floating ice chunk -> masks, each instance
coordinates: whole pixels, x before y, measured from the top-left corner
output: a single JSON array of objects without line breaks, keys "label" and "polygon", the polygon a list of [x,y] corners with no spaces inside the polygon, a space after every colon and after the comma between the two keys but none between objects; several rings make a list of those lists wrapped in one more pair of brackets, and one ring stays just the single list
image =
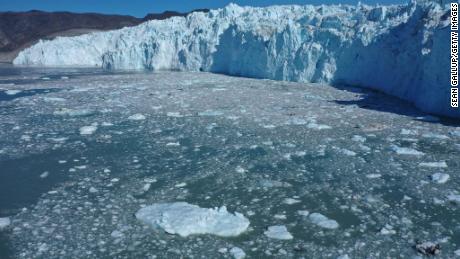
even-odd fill
[{"label": "floating ice chunk", "polygon": [[396,232],[393,228],[392,226],[387,224],[387,225],[380,230],[380,234],[385,235],[391,235],[396,234]]},{"label": "floating ice chunk", "polygon": [[431,178],[432,181],[440,184],[446,183],[449,179],[450,178],[449,174],[443,173],[436,173],[432,175]]},{"label": "floating ice chunk", "polygon": [[123,237],[124,236],[122,232],[118,230],[114,230],[111,234],[111,237],[114,238],[118,239]]},{"label": "floating ice chunk", "polygon": [[460,257],[460,249],[459,249],[455,251],[454,252],[455,255]]},{"label": "floating ice chunk", "polygon": [[223,254],[228,252],[228,249],[224,247],[223,248],[219,248],[218,251],[218,252]]},{"label": "floating ice chunk", "polygon": [[40,173],[40,178],[44,179],[45,178],[49,176],[49,172],[47,171],[43,172],[41,175]]},{"label": "floating ice chunk", "polygon": [[176,202],[174,203],[163,203],[150,205],[139,210],[136,214],[136,218],[148,225],[152,227],[159,227],[170,234],[177,234],[183,237],[195,234],[212,234],[225,237],[233,236],[237,236],[245,231],[248,227],[250,223],[248,219],[238,212],[234,214],[229,213],[225,207],[209,209],[207,208],[201,208],[197,205],[189,204],[185,202]]},{"label": "floating ice chunk", "polygon": [[298,215],[306,217],[307,216],[310,214],[308,210],[301,210],[297,211],[297,213]]},{"label": "floating ice chunk", "polygon": [[42,99],[46,102],[66,102],[66,99],[58,97],[45,97]]},{"label": "floating ice chunk", "polygon": [[157,179],[155,178],[148,178],[144,179],[144,182],[149,183],[153,183],[157,182]]},{"label": "floating ice chunk", "polygon": [[306,156],[307,153],[304,151],[296,151],[295,154],[295,156],[302,157]]},{"label": "floating ice chunk", "polygon": [[382,175],[380,174],[367,174],[366,177],[370,179],[380,178]]},{"label": "floating ice chunk", "polygon": [[99,191],[95,188],[93,187],[90,187],[89,190],[90,193],[95,193]]},{"label": "floating ice chunk", "polygon": [[170,117],[184,117],[178,112],[167,112],[167,116]]},{"label": "floating ice chunk", "polygon": [[80,128],[80,135],[91,135],[95,133],[97,129],[97,126],[92,125],[90,126],[84,126]]},{"label": "floating ice chunk", "polygon": [[358,142],[364,143],[366,140],[366,138],[358,135],[354,135],[352,138],[353,141]]},{"label": "floating ice chunk", "polygon": [[65,108],[62,108],[57,110],[52,114],[62,116],[86,116],[90,115],[94,113],[94,111],[89,110],[85,109],[77,110]]},{"label": "floating ice chunk", "polygon": [[415,130],[407,129],[402,129],[400,134],[403,135],[416,135],[419,133]]},{"label": "floating ice chunk", "polygon": [[340,148],[339,151],[343,154],[349,156],[356,156],[356,152],[346,149]]},{"label": "floating ice chunk", "polygon": [[67,76],[61,76],[62,81],[63,80],[66,80],[70,78]]},{"label": "floating ice chunk", "polygon": [[345,254],[346,255],[341,255],[338,257],[336,258],[339,259],[350,259],[350,257],[349,256]]},{"label": "floating ice chunk", "polygon": [[0,231],[7,228],[11,223],[11,222],[10,218],[6,217],[4,218],[0,218]]},{"label": "floating ice chunk", "polygon": [[319,213],[313,213],[309,215],[309,218],[312,223],[317,225],[323,228],[330,229],[335,229],[339,227],[339,225],[337,221],[330,219],[323,215]]},{"label": "floating ice chunk", "polygon": [[186,186],[187,184],[184,182],[178,184],[176,184],[175,187],[180,188],[182,188]]},{"label": "floating ice chunk", "polygon": [[327,125],[322,124],[318,124],[315,122],[310,122],[307,126],[307,128],[311,129],[320,130],[327,129],[331,129],[333,128]]},{"label": "floating ice chunk", "polygon": [[245,173],[247,170],[240,166],[237,166],[236,168],[236,172],[239,173]]},{"label": "floating ice chunk", "polygon": [[294,117],[296,118],[292,118],[288,123],[288,124],[295,125],[304,125],[308,123],[305,119]]},{"label": "floating ice chunk", "polygon": [[288,231],[285,225],[277,225],[275,226],[271,226],[263,233],[268,237],[274,239],[284,240],[288,240],[293,239],[293,237]]},{"label": "floating ice chunk", "polygon": [[453,202],[457,204],[460,204],[460,194],[449,194],[447,197],[449,201]]},{"label": "floating ice chunk", "polygon": [[167,146],[180,146],[180,143],[178,142],[170,142],[165,145]]},{"label": "floating ice chunk", "polygon": [[407,155],[420,156],[424,155],[424,153],[411,148],[401,147],[394,145],[393,144],[392,149],[393,151],[400,155]]},{"label": "floating ice chunk", "polygon": [[284,199],[283,203],[290,205],[298,203],[302,202],[301,201],[297,199],[289,198],[285,198],[287,199]]},{"label": "floating ice chunk", "polygon": [[30,139],[32,138],[28,135],[22,135],[21,138],[21,140],[28,141],[32,140]]},{"label": "floating ice chunk", "polygon": [[65,137],[62,137],[58,138],[48,138],[48,140],[55,142],[60,142],[60,143],[64,142],[68,140],[69,139]]},{"label": "floating ice chunk", "polygon": [[288,219],[287,218],[285,214],[276,214],[275,213],[274,218],[282,220]]},{"label": "floating ice chunk", "polygon": [[147,119],[145,118],[147,117],[142,114],[138,113],[139,114],[134,114],[128,117],[128,120],[139,121]]},{"label": "floating ice chunk", "polygon": [[241,248],[237,247],[234,247],[230,249],[230,253],[233,257],[235,259],[241,259],[245,258],[246,254],[245,253]]},{"label": "floating ice chunk", "polygon": [[201,112],[200,111],[199,116],[220,116],[224,114],[222,111],[212,110],[206,110],[208,111]]},{"label": "floating ice chunk", "polygon": [[261,127],[268,129],[272,129],[276,128],[276,125],[271,124],[265,125],[265,124]]},{"label": "floating ice chunk", "polygon": [[5,94],[10,95],[14,95],[18,94],[22,92],[22,90],[7,90],[6,89]]},{"label": "floating ice chunk", "polygon": [[425,162],[419,163],[419,166],[422,167],[439,168],[446,168],[448,167],[445,161],[440,161],[442,162]]},{"label": "floating ice chunk", "polygon": [[150,190],[151,186],[151,183],[146,183],[142,188],[142,190],[144,193]]}]

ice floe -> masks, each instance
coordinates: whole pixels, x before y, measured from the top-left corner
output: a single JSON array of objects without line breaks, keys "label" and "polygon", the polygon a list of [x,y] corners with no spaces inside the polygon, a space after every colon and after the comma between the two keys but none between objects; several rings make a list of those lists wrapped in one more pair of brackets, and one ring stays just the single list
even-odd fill
[{"label": "ice floe", "polygon": [[446,162],[445,161],[442,161],[438,162],[423,162],[419,163],[420,168],[421,167],[436,168],[446,168],[448,167]]},{"label": "ice floe", "polygon": [[238,212],[234,214],[228,212],[225,206],[211,209],[204,208],[184,202],[177,202],[173,203],[162,203],[150,205],[140,209],[136,214],[136,218],[148,225],[155,228],[159,227],[169,234],[177,234],[184,237],[196,234],[211,234],[224,237],[237,236],[246,231],[250,223],[248,219]]},{"label": "ice floe", "polygon": [[420,156],[424,155],[424,153],[414,149],[413,148],[401,147],[394,145],[393,144],[392,149],[393,151],[400,155],[407,155]]},{"label": "ice floe", "polygon": [[79,129],[80,133],[80,135],[91,135],[95,133],[97,129],[97,126],[91,125],[89,126],[84,126]]},{"label": "ice floe", "polygon": [[285,225],[277,225],[275,226],[271,226],[263,233],[268,237],[274,239],[284,240],[288,240],[293,239],[293,237],[288,231]]},{"label": "ice floe", "polygon": [[324,215],[319,213],[311,213],[309,216],[310,221],[314,224],[319,226],[323,228],[330,229],[335,229],[339,227],[339,225],[337,221],[330,219]]},{"label": "ice floe", "polygon": [[128,117],[129,120],[138,121],[145,120],[146,118],[146,116],[142,114],[138,113],[139,114],[134,114]]},{"label": "ice floe", "polygon": [[246,253],[240,248],[238,247],[235,247],[231,248],[229,252],[230,252],[230,253],[233,257],[235,259],[242,259],[246,257]]},{"label": "ice floe", "polygon": [[448,181],[450,177],[449,174],[441,173],[436,173],[432,175],[431,176],[431,180],[436,183],[442,184],[447,182]]}]

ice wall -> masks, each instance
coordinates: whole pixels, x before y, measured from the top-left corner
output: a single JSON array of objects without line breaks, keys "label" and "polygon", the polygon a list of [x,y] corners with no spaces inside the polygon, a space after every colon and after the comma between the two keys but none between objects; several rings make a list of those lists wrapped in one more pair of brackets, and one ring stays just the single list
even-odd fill
[{"label": "ice wall", "polygon": [[376,89],[412,102],[423,111],[460,118],[460,110],[450,108],[449,60],[450,56],[449,10],[434,3],[417,4],[413,2],[406,5],[396,6],[337,5],[333,6],[275,6],[264,8],[242,7],[232,4],[224,8],[205,13],[193,13],[186,18],[177,17],[162,21],[150,21],[138,26],[109,32],[96,33],[75,37],[63,37],[50,41],[42,41],[20,53],[13,63],[21,65],[56,66],[100,66],[110,69],[130,69],[206,71],[249,77],[306,82],[318,82],[354,85]]}]

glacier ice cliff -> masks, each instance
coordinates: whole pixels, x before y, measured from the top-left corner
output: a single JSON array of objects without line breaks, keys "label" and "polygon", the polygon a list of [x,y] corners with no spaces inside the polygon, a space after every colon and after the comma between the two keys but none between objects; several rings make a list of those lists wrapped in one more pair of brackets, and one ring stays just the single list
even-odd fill
[{"label": "glacier ice cliff", "polygon": [[96,66],[111,69],[132,69],[206,71],[248,77],[307,82],[355,85],[379,90],[414,103],[419,108],[427,112],[460,118],[460,110],[450,108],[450,44],[450,14],[447,8],[434,3],[419,4],[412,2],[405,5],[377,6],[358,5],[304,6],[273,6],[264,8],[242,7],[232,4],[222,9],[213,10],[208,13],[193,13],[187,17],[178,17],[160,21],[150,21],[135,27],[74,37],[60,37],[50,41],[42,41],[20,53],[13,63],[19,65],[56,66]]}]

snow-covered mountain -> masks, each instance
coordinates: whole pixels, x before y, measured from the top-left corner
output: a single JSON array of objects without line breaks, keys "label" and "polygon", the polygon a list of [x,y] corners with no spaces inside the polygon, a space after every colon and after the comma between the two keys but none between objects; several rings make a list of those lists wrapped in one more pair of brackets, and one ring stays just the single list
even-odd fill
[{"label": "snow-covered mountain", "polygon": [[333,6],[274,6],[263,8],[242,7],[232,4],[222,9],[213,10],[208,13],[194,13],[186,17],[177,17],[161,21],[150,21],[134,27],[108,32],[96,33],[70,38],[60,38],[50,41],[43,41],[21,52],[13,62],[19,65],[62,66],[100,66],[110,69],[132,69],[206,71],[242,76],[304,82],[317,82],[356,85],[380,90],[412,102],[419,108],[428,112],[460,118],[460,110],[450,108],[449,60],[450,54],[449,37],[450,33],[448,8],[432,3],[417,4],[413,2],[406,5],[396,6],[337,5]]}]

